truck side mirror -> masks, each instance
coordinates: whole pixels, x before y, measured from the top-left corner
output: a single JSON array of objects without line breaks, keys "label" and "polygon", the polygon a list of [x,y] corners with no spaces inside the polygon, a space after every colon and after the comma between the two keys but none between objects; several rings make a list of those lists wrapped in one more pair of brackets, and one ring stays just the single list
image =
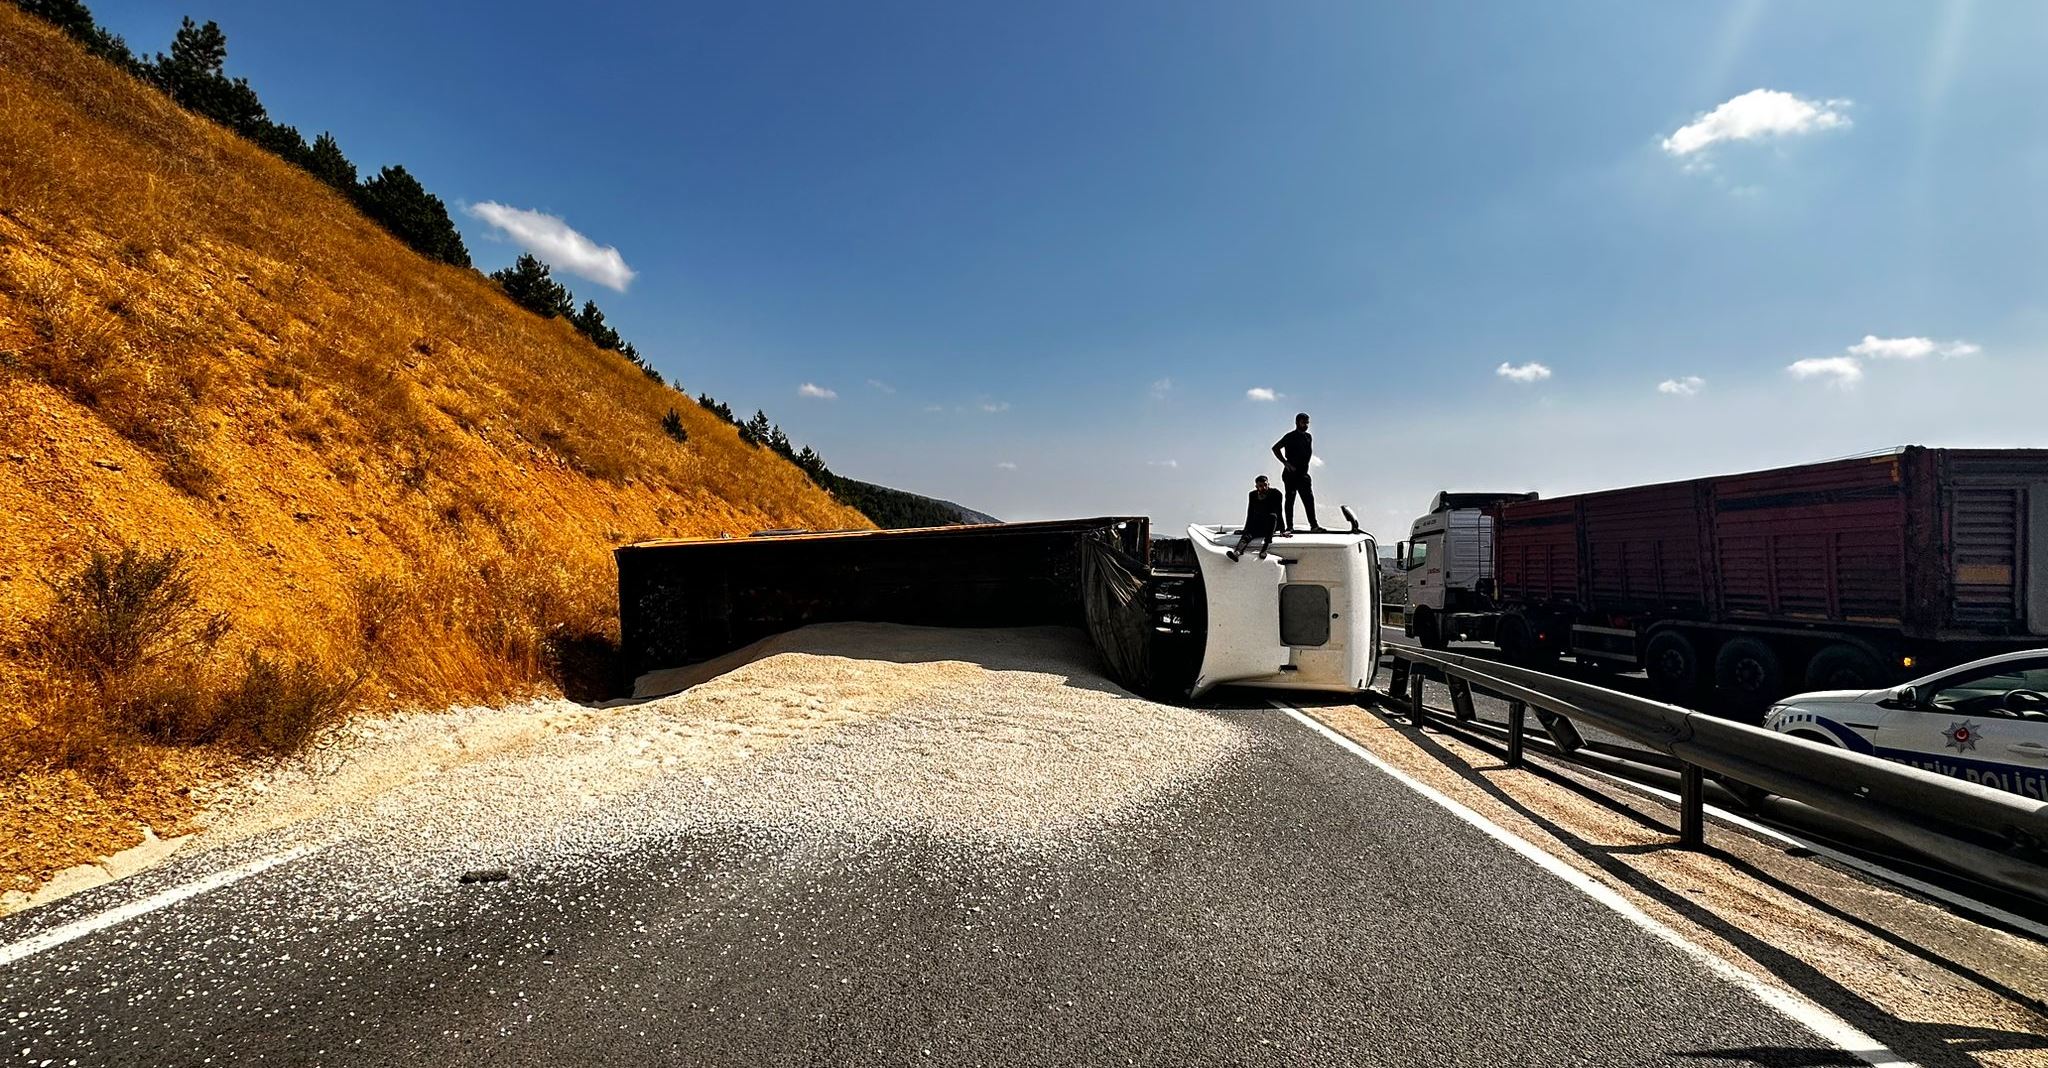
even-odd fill
[{"label": "truck side mirror", "polygon": [[1405,541],[1399,541],[1396,547],[1396,559],[1398,564],[1404,569],[1408,566],[1409,543]]}]

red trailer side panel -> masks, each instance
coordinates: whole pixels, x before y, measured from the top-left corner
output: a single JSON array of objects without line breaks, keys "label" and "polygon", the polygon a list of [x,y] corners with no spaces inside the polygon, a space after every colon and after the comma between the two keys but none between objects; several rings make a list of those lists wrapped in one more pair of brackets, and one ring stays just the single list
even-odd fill
[{"label": "red trailer side panel", "polygon": [[1669,617],[1698,618],[1708,613],[1702,537],[1703,501],[1697,481],[1656,485],[1587,495],[1581,498],[1580,519],[1584,534],[1590,603],[1607,612],[1661,611]]},{"label": "red trailer side panel", "polygon": [[1899,624],[1904,597],[1905,505],[1899,454],[1709,479],[1714,511],[1713,541],[1722,587],[1722,610],[1725,617]]},{"label": "red trailer side panel", "polygon": [[1578,597],[1578,547],[1575,499],[1567,498],[1553,501],[1516,502],[1502,506],[1496,525],[1496,573],[1502,596],[1523,601],[1575,601]]}]

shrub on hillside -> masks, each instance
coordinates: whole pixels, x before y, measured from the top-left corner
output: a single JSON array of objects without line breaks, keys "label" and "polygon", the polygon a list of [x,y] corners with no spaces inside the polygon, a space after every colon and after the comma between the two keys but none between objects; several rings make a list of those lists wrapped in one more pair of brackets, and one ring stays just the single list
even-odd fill
[{"label": "shrub on hillside", "polygon": [[218,696],[213,712],[214,736],[189,741],[224,741],[242,751],[289,755],[344,722],[362,675],[334,675],[313,661],[301,658],[284,659],[253,651],[246,655],[241,675]]},{"label": "shrub on hillside", "polygon": [[[332,672],[309,658],[282,658],[254,650],[245,654],[238,670],[223,669],[214,656],[230,627],[225,615],[205,610],[190,559],[177,550],[148,554],[129,548],[118,555],[95,551],[77,571],[47,583],[56,599],[36,629],[53,690],[66,696],[63,732],[97,739],[101,748],[128,739],[179,745],[223,743],[245,753],[289,753],[344,718],[362,674]],[[85,754],[70,752],[65,763],[76,763]]]},{"label": "shrub on hillside", "polygon": [[51,660],[59,667],[77,672],[103,688],[141,669],[212,648],[230,629],[226,617],[203,609],[188,559],[177,549],[147,556],[131,548],[114,555],[95,550],[80,569],[57,580],[44,580],[56,599],[39,632]]},{"label": "shrub on hillside", "polygon": [[661,421],[662,431],[677,442],[687,442],[688,435],[681,418],[680,414],[675,408],[671,407]]}]

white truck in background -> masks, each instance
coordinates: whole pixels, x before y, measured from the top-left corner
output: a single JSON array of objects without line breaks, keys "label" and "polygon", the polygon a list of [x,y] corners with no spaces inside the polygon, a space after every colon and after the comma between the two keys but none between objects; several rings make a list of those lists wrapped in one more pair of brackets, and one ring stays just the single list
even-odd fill
[{"label": "white truck in background", "polygon": [[1403,632],[1428,649],[1443,649],[1452,640],[1492,641],[1498,617],[1494,581],[1494,521],[1488,510],[1504,502],[1537,500],[1537,493],[1459,493],[1440,490],[1432,500],[1429,513],[1413,521],[1409,540],[1397,545],[1397,558],[1406,580],[1407,591],[1403,611]]}]

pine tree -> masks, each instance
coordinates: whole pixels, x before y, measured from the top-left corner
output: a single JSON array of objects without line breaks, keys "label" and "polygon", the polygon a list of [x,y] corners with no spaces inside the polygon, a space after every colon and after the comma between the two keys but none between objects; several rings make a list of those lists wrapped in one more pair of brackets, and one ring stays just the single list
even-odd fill
[{"label": "pine tree", "polygon": [[573,296],[565,287],[552,280],[550,267],[530,254],[521,254],[510,267],[494,272],[491,276],[514,302],[530,311],[548,318],[572,316]]},{"label": "pine tree", "polygon": [[757,409],[755,415],[741,429],[741,439],[751,445],[761,445],[768,441],[771,430],[771,425],[765,412]]},{"label": "pine tree", "polygon": [[671,407],[663,418],[661,424],[663,431],[670,437],[679,442],[687,442],[688,436],[679,413],[674,407]]},{"label": "pine tree", "polygon": [[266,132],[268,121],[265,109],[245,78],[229,78],[223,70],[228,48],[225,34],[213,20],[200,25],[187,16],[174,36],[169,55],[158,53],[151,69],[151,79],[182,107],[214,120],[252,139]]},{"label": "pine tree", "polygon": [[771,450],[785,458],[794,458],[794,453],[792,443],[779,425],[773,426],[765,442]]},{"label": "pine tree", "polygon": [[617,332],[606,325],[603,314],[594,301],[587,300],[580,312],[570,316],[570,323],[602,350],[615,350],[622,342]]},{"label": "pine tree", "polygon": [[339,191],[353,198],[359,191],[356,167],[342,152],[332,134],[323,132],[314,142],[310,148],[305,168],[317,178]]},{"label": "pine tree", "polygon": [[252,141],[288,162],[300,167],[309,169],[312,161],[312,151],[296,128],[264,119],[249,134]]},{"label": "pine tree", "polygon": [[640,368],[643,374],[658,385],[666,385],[664,375],[651,365],[647,364],[641,364]]},{"label": "pine tree", "polygon": [[383,167],[378,175],[363,183],[361,199],[365,212],[401,240],[424,255],[458,266],[467,267],[472,261],[441,199],[431,194],[401,165]]}]

